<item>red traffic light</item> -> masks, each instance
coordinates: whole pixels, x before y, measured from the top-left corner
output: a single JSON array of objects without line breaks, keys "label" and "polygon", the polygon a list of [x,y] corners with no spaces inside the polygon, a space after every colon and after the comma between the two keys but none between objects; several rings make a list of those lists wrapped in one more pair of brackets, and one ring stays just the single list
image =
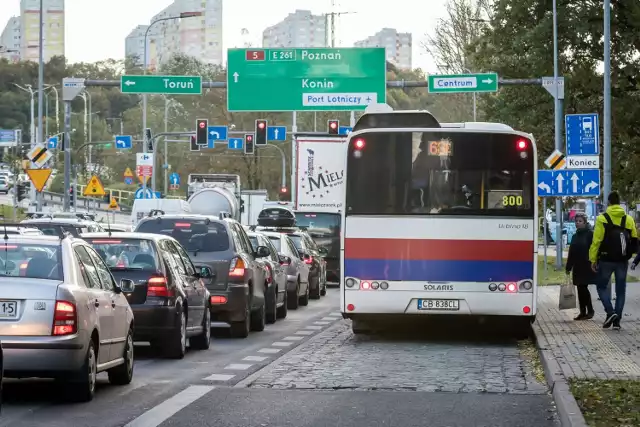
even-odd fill
[{"label": "red traffic light", "polygon": [[337,122],[330,122],[330,127],[333,129],[337,128],[338,125]]},{"label": "red traffic light", "polygon": [[282,192],[283,194],[288,192],[288,191],[287,187],[282,187],[280,190],[281,194]]},{"label": "red traffic light", "polygon": [[200,122],[199,125],[200,128],[204,128],[206,125],[206,123],[204,122]]},{"label": "red traffic light", "polygon": [[264,129],[265,127],[265,122],[258,122],[258,126],[260,129]]},{"label": "red traffic light", "polygon": [[246,138],[247,141],[251,141],[253,140],[253,136],[249,135],[247,135]]}]

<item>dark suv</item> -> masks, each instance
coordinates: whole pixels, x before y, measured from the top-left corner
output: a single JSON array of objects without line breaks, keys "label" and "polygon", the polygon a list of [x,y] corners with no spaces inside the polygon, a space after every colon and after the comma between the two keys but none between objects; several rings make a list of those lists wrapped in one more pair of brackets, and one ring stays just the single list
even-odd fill
[{"label": "dark suv", "polygon": [[319,248],[314,242],[307,232],[303,230],[294,230],[280,229],[279,231],[287,235],[293,242],[297,249],[303,257],[305,262],[309,267],[309,290],[311,299],[320,299],[320,297],[326,295],[326,262],[323,258],[327,253],[325,248]]},{"label": "dark suv", "polygon": [[160,235],[137,233],[88,233],[80,236],[88,242],[104,260],[116,280],[129,279],[135,283],[134,291],[125,294],[134,314],[135,322],[134,341],[150,341],[152,346],[169,357],[180,359],[184,357],[186,349],[186,340],[189,339],[191,348],[205,350],[209,348],[211,332],[210,325],[209,294],[203,282],[209,275],[196,269],[183,248],[173,239]]},{"label": "dark suv", "polygon": [[213,276],[204,282],[210,293],[212,322],[223,322],[229,324],[232,337],[246,338],[250,330],[259,331],[264,330],[266,321],[265,292],[269,286],[268,281],[269,277],[265,266],[258,259],[269,255],[269,249],[265,247],[258,247],[254,250],[249,238],[241,225],[232,219],[221,219],[211,216],[185,214],[187,215],[162,215],[144,218],[137,225],[136,232],[170,235],[184,246],[196,267],[210,267]]}]

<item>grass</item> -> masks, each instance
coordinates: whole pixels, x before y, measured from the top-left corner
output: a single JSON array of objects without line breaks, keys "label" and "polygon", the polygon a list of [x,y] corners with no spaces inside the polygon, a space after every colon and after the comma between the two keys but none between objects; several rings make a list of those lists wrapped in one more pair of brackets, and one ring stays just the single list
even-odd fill
[{"label": "grass", "polygon": [[[545,276],[544,265],[544,258],[542,255],[538,255],[538,284],[542,286],[549,285],[555,285],[564,284],[566,279],[564,266],[567,260],[563,260],[563,265],[562,270],[556,271],[555,268],[556,257],[551,256],[547,256],[547,270]],[[627,274],[627,283],[636,282],[638,279]]]},{"label": "grass", "polygon": [[20,221],[26,218],[24,209],[20,208],[17,209],[17,218],[14,218],[13,206],[9,205],[0,205],[0,216],[6,220],[16,221]]},{"label": "grass", "polygon": [[592,427],[609,427],[613,426],[628,427],[640,427],[640,381],[630,380],[581,380],[571,379],[570,384],[571,391],[575,397],[588,425]]}]

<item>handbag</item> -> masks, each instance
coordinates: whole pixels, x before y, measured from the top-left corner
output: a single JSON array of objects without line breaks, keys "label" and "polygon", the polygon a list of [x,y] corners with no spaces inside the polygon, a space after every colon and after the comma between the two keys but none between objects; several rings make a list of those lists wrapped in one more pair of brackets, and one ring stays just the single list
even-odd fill
[{"label": "handbag", "polygon": [[559,296],[559,310],[563,310],[574,309],[577,307],[577,298],[575,288],[569,275],[568,274],[564,284],[561,286]]}]

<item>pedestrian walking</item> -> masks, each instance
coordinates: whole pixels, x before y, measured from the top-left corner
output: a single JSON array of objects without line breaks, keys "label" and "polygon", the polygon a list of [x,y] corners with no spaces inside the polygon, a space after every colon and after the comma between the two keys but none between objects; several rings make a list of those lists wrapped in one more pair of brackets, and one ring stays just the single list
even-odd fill
[{"label": "pedestrian walking", "polygon": [[576,232],[573,237],[570,246],[566,266],[566,275],[572,274],[572,282],[577,287],[578,303],[580,312],[574,320],[579,321],[593,318],[594,312],[591,295],[588,286],[591,284],[596,284],[596,275],[591,268],[591,263],[589,259],[589,252],[593,238],[593,233],[585,215],[581,213],[577,213],[575,217]]},{"label": "pedestrian walking", "polygon": [[[638,235],[634,220],[626,214],[620,203],[620,195],[614,191],[608,195],[608,207],[604,213],[597,216],[589,256],[592,266],[592,270],[598,274],[597,283],[597,290],[607,316],[602,328],[612,327],[619,330],[624,308],[626,293],[626,280],[629,261],[634,253],[637,252],[637,241]],[[611,300],[611,289],[608,285],[612,274],[614,275],[616,298],[614,309]]]}]

